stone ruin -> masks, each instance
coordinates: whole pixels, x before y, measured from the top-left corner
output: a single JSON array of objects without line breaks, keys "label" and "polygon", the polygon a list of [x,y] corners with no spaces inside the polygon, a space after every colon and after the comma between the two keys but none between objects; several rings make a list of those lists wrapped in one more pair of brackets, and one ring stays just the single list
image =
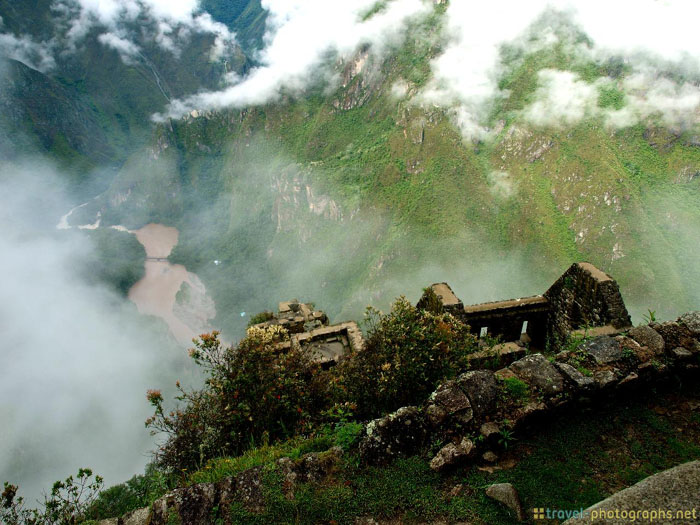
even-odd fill
[{"label": "stone ruin", "polygon": [[[613,278],[589,263],[574,263],[551,287],[541,295],[465,306],[447,283],[435,283],[430,288],[440,302],[442,308],[464,322],[474,334],[481,338],[488,336],[499,339],[503,342],[498,348],[499,355],[506,360],[514,360],[526,354],[526,345],[533,349],[544,350],[548,342],[555,345],[562,343],[571,333],[584,333],[589,336],[602,335],[615,335],[631,327],[631,320],[619,290],[619,286]],[[417,307],[427,307],[431,297],[426,292],[419,301]],[[485,353],[476,353],[472,359],[477,362],[488,357]]]},{"label": "stone ruin", "polygon": [[[589,263],[582,262],[574,264],[542,295],[465,306],[446,282],[430,285],[442,308],[469,326],[471,331],[482,339],[486,336],[499,339],[500,345],[473,354],[469,359],[473,367],[481,366],[497,357],[502,362],[512,362],[526,355],[528,349],[544,350],[548,342],[556,346],[573,333],[584,333],[589,336],[618,334],[630,328],[631,322],[617,283],[613,278]],[[275,325],[283,326],[290,334],[289,340],[279,344],[280,350],[294,347],[308,347],[324,366],[332,366],[351,350],[361,350],[365,345],[358,324],[352,321],[330,325],[327,315],[310,304],[293,300],[279,303],[277,314],[270,314],[270,319],[257,325],[261,327]],[[429,308],[430,298],[426,292],[417,303],[418,308]]]},{"label": "stone ruin", "polygon": [[330,325],[327,315],[322,310],[315,310],[313,304],[301,303],[297,300],[293,300],[279,303],[277,314],[272,314],[270,319],[254,326],[262,327],[278,325],[286,329],[290,335],[289,340],[279,343],[277,348],[284,350],[294,347],[309,349],[314,357],[325,367],[335,366],[341,357],[352,351],[361,350],[364,346],[364,341],[358,325],[353,321],[346,322]]}]

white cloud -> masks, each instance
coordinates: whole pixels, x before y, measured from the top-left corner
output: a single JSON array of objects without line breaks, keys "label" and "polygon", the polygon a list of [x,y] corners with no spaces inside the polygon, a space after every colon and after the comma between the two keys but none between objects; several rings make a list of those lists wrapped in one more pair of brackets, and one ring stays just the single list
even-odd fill
[{"label": "white cloud", "polygon": [[458,124],[466,136],[472,138],[482,138],[488,133],[482,123],[488,112],[493,98],[499,94],[497,82],[502,67],[500,63],[500,46],[506,42],[511,42],[520,37],[546,6],[545,1],[527,2],[513,2],[506,0],[494,0],[476,5],[472,2],[451,2],[446,13],[447,19],[445,31],[448,42],[444,52],[432,62],[434,77],[417,101],[451,108]]},{"label": "white cloud", "polygon": [[[33,68],[43,72],[50,70],[55,66],[55,61],[53,57],[52,43],[34,41],[31,37],[24,35],[17,36],[9,33],[0,33],[0,55],[16,60],[20,61]],[[2,17],[0,17],[0,30],[2,30],[4,25]]]},{"label": "white cloud", "polygon": [[494,196],[506,199],[510,198],[516,193],[517,185],[508,172],[502,171],[492,171],[487,176],[487,181],[489,185],[489,190]]},{"label": "white cloud", "polygon": [[119,53],[123,61],[130,63],[130,58],[136,56],[140,51],[138,46],[129,40],[114,33],[109,32],[99,35],[98,40],[102,44],[115,50]]},{"label": "white cloud", "polygon": [[[501,45],[506,44],[530,51],[559,41],[582,58],[602,61],[612,56],[622,56],[637,73],[673,64],[677,69],[700,76],[700,39],[696,38],[695,24],[700,17],[700,3],[693,0],[569,0],[556,2],[537,0],[516,3],[509,0],[494,0],[487,3],[451,2],[447,10],[447,23],[444,34],[449,41],[443,53],[432,62],[434,77],[416,102],[432,104],[449,110],[466,138],[481,139],[488,136],[486,117],[494,100],[507,94],[500,91],[497,83],[504,67],[501,61]],[[662,113],[665,122],[683,122],[682,113],[695,110],[695,88],[689,84],[680,84],[667,80],[639,90],[630,82],[622,87],[629,96],[630,107],[607,117],[612,125],[627,125],[655,113]],[[539,123],[552,122],[559,117],[564,117],[564,124],[574,123],[588,113],[596,111],[590,105],[595,98],[594,87],[572,76],[544,73],[538,99],[527,111],[528,116]],[[573,47],[576,26],[592,40],[592,48],[581,41]],[[561,20],[569,19],[568,28]]]},{"label": "white cloud", "polygon": [[599,92],[596,86],[579,79],[577,74],[567,71],[551,70],[547,69],[539,72],[539,86],[535,94],[536,101],[525,110],[525,117],[535,125],[561,128],[570,126],[577,123],[586,117],[597,113]]},{"label": "white cloud", "polygon": [[687,82],[680,83],[655,75],[651,72],[644,72],[635,74],[623,80],[622,88],[626,96],[626,106],[619,110],[607,112],[606,117],[611,125],[618,127],[623,127],[631,125],[648,118],[658,116],[666,126],[677,127],[685,129],[700,122],[700,87]]},{"label": "white cloud", "polygon": [[90,466],[110,484],[125,480],[142,469],[154,442],[142,423],[151,412],[145,397],[145,389],[171,384],[174,365],[182,362],[176,346],[165,342],[149,322],[139,318],[134,306],[101,286],[86,284],[76,262],[92,254],[94,247],[81,233],[54,231],[55,218],[73,205],[63,199],[59,175],[40,161],[14,165],[3,164],[0,176],[0,247],[0,268],[4,277],[0,282],[0,316],[1,320],[0,355],[0,481],[19,482],[22,492],[30,503],[55,481],[75,473],[79,467]]},{"label": "white cloud", "polygon": [[265,39],[266,45],[257,58],[261,65],[253,70],[243,81],[222,91],[203,93],[182,101],[177,101],[171,105],[169,115],[179,116],[193,109],[211,109],[234,106],[238,107],[260,104],[276,99],[284,92],[297,92],[327,76],[328,71],[319,75],[318,68],[332,57],[338,56],[346,58],[362,44],[371,44],[376,52],[380,52],[386,44],[400,40],[404,35],[402,31],[408,19],[429,11],[429,5],[421,0],[389,0],[385,9],[363,21],[363,15],[375,4],[375,0],[357,0],[353,2],[329,2],[325,0],[263,0],[262,5],[269,12]]},{"label": "white cloud", "polygon": [[[535,125],[559,128],[571,127],[587,117],[602,117],[606,124],[613,128],[622,128],[631,126],[648,119],[658,118],[664,126],[686,129],[700,122],[700,87],[687,82],[676,82],[651,70],[635,73],[618,80],[603,77],[592,83],[585,82],[576,74],[569,71],[549,70],[541,70],[538,76],[539,85],[535,93],[535,101],[525,108],[523,114],[528,121]],[[602,108],[598,105],[601,89],[616,89],[623,94],[623,105],[620,109]]]},{"label": "white cloud", "polygon": [[[117,50],[126,61],[136,53],[138,47],[135,40],[145,38],[150,38],[163,48],[178,56],[182,42],[189,38],[192,32],[215,34],[216,39],[212,56],[216,59],[235,40],[234,36],[225,25],[215,21],[208,13],[201,11],[199,0],[53,0],[52,9],[63,19],[69,49],[74,49],[92,28],[98,27],[106,30],[99,38],[100,42]],[[145,19],[156,30],[152,35],[143,30],[134,32],[134,24],[140,24]]]}]

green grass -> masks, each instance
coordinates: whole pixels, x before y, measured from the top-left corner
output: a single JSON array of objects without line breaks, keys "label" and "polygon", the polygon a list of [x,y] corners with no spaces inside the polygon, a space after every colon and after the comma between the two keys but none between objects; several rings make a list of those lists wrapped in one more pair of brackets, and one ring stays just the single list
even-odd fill
[{"label": "green grass", "polygon": [[216,459],[209,462],[201,469],[191,474],[187,479],[187,485],[208,482],[216,482],[251,468],[270,464],[282,457],[289,457],[296,460],[306,453],[324,451],[333,446],[333,440],[329,437],[323,436],[318,438],[308,439],[295,439],[278,444],[261,446],[252,449],[237,457]]},{"label": "green grass", "polygon": [[[494,525],[511,524],[514,517],[500,505],[485,497],[484,488],[493,483],[510,482],[517,488],[526,509],[537,507],[574,510],[587,507],[613,493],[654,473],[700,457],[700,419],[686,402],[700,399],[698,385],[689,385],[683,389],[652,392],[586,410],[566,411],[525,433],[520,433],[507,449],[499,451],[501,470],[482,470],[472,466],[444,475],[433,472],[428,465],[430,454],[397,460],[384,467],[361,466],[352,448],[344,455],[330,477],[320,483],[303,483],[296,486],[292,497],[284,491],[281,476],[274,464],[282,456],[298,459],[308,452],[324,451],[338,442],[338,429],[310,440],[299,438],[279,444],[258,447],[237,458],[218,458],[180,482],[188,485],[201,482],[216,482],[254,467],[262,467],[265,511],[258,515],[235,503],[228,511],[232,523],[293,523],[308,524],[334,521],[339,524],[354,523],[357,517],[371,516],[377,519],[400,519],[405,523],[445,520]],[[154,471],[104,492],[97,507],[104,512],[93,514],[96,519],[106,517],[110,508],[125,512],[148,503],[174,482],[159,482]],[[213,511],[221,520],[224,508]],[[158,490],[149,493],[143,489],[151,486]]]},{"label": "green grass", "polygon": [[503,380],[503,384],[505,391],[507,395],[519,401],[523,401],[530,397],[530,391],[529,386],[525,382],[521,380],[516,377],[508,377]]},{"label": "green grass", "polygon": [[[518,489],[526,509],[537,507],[575,510],[589,506],[616,491],[656,472],[700,457],[700,447],[697,443],[700,425],[692,413],[659,415],[654,411],[677,393],[645,397],[641,402],[622,400],[620,404],[604,406],[595,411],[563,415],[528,435],[521,436],[516,446],[505,454],[505,459],[514,458],[518,461],[514,468],[489,472],[471,468],[444,477],[428,469],[427,458],[415,457],[396,461],[387,467],[358,467],[350,455],[334,478],[321,484],[302,485],[291,500],[281,492],[279,477],[271,469],[265,479],[265,496],[267,512],[261,515],[248,514],[242,507],[234,506],[235,523],[310,523],[332,520],[342,523],[352,523],[357,516],[371,516],[377,519],[401,519],[408,523],[442,519],[461,520],[482,524],[511,524],[514,517],[484,496],[484,487],[497,482],[511,482]],[[456,496],[449,494],[456,485],[462,485]],[[691,397],[698,397],[697,388],[689,390]]]}]

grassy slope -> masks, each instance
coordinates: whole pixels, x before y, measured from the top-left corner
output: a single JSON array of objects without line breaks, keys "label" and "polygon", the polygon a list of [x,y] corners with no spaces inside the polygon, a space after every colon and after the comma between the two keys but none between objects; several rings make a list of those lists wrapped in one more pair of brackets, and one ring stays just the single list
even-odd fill
[{"label": "grassy slope", "polygon": [[[570,411],[511,440],[495,469],[487,466],[459,469],[446,475],[439,475],[428,469],[429,449],[424,455],[396,461],[385,467],[359,467],[352,451],[347,454],[335,475],[321,484],[303,484],[296,488],[291,499],[282,494],[274,463],[281,456],[297,458],[308,452],[322,451],[341,440],[342,431],[331,432],[316,438],[258,447],[237,458],[223,458],[213,461],[184,479],[165,483],[155,471],[143,478],[135,478],[140,488],[137,497],[123,485],[113,489],[98,502],[96,517],[108,517],[130,509],[120,505],[131,500],[133,507],[147,505],[174,485],[217,481],[256,466],[268,466],[264,491],[267,509],[264,515],[252,515],[237,506],[232,509],[235,523],[317,523],[322,522],[353,523],[357,516],[371,516],[377,519],[399,518],[408,523],[442,519],[492,525],[513,523],[513,517],[499,505],[485,497],[483,489],[491,483],[510,482],[518,489],[525,508],[542,507],[567,510],[584,508],[654,473],[687,461],[700,459],[700,415],[697,410],[700,393],[697,386],[688,385],[680,389],[655,392],[629,399],[622,398],[594,410]],[[432,453],[441,445],[434,443]]]}]

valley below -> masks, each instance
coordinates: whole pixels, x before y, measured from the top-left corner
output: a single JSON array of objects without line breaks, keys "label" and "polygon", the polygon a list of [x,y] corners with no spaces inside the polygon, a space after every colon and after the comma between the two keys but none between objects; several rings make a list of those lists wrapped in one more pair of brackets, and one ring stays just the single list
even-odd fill
[{"label": "valley below", "polygon": [[[207,297],[205,287],[196,274],[189,272],[183,265],[169,263],[168,257],[178,241],[179,232],[176,228],[152,223],[132,232],[146,250],[145,275],[129,290],[128,298],[136,304],[140,313],[159,317],[166,322],[173,336],[182,344],[189,344],[193,338],[206,331],[208,320],[216,316],[216,311],[213,301]],[[185,290],[181,295],[178,302],[178,292]]]}]

